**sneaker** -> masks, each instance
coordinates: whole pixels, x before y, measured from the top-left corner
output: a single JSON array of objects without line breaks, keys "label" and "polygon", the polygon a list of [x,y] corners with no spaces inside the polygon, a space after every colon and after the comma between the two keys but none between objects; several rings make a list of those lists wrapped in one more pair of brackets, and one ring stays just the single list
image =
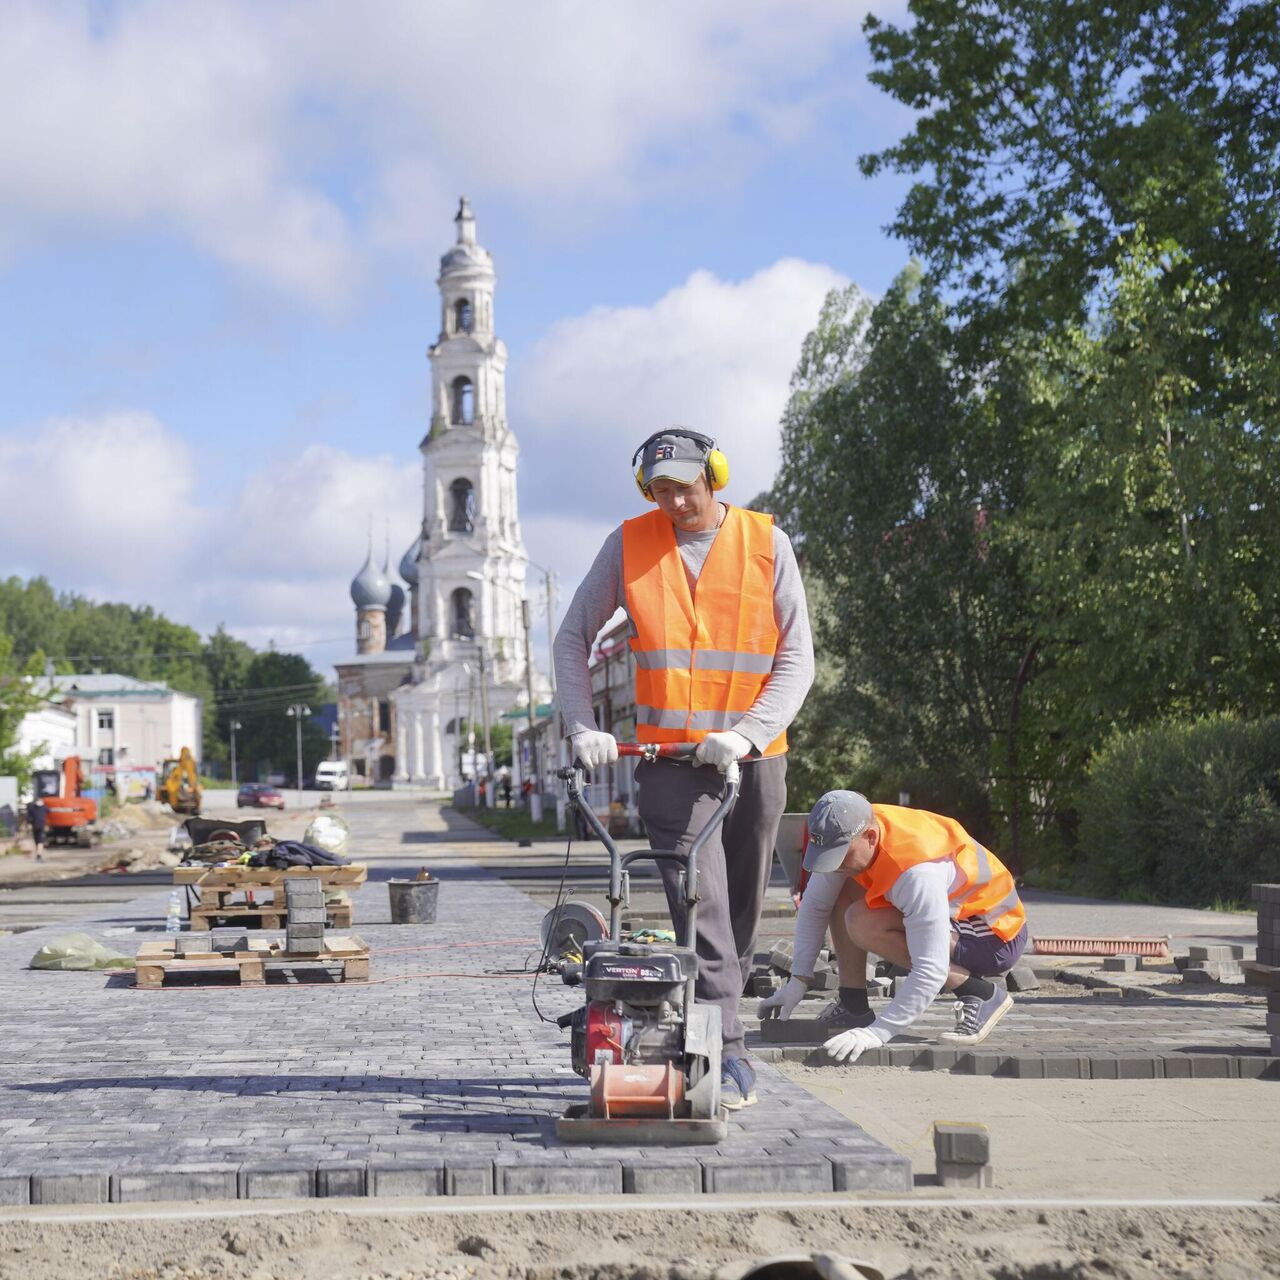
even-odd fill
[{"label": "sneaker", "polygon": [[1004,988],[997,984],[993,995],[985,1000],[975,996],[957,996],[956,1027],[954,1031],[941,1033],[940,1039],[954,1044],[975,1045],[985,1040],[998,1022],[1011,1007],[1013,1002],[1012,998]]},{"label": "sneaker", "polygon": [[871,1009],[856,1013],[846,1008],[841,1001],[837,998],[820,1011],[815,1020],[830,1030],[830,1034],[834,1035],[845,1030],[870,1026],[875,1021],[876,1015]]},{"label": "sneaker", "polygon": [[736,1110],[756,1103],[757,1097],[755,1088],[756,1075],[746,1058],[732,1057],[724,1060],[722,1065],[721,1088],[721,1100],[724,1107],[729,1110]]}]

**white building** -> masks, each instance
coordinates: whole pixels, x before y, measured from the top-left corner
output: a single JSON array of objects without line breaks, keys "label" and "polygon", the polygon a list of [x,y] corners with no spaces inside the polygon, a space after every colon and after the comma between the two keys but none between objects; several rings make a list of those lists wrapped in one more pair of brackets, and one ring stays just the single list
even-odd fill
[{"label": "white building", "polygon": [[431,422],[420,448],[423,458],[423,516],[420,533],[399,565],[409,588],[409,632],[399,637],[390,619],[397,603],[387,564],[380,572],[371,554],[351,588],[357,611],[357,655],[338,664],[343,752],[389,768],[393,785],[451,790],[462,783],[462,765],[471,750],[482,750],[485,716],[492,725],[515,706],[527,706],[530,684],[536,704],[549,696],[549,682],[527,668],[525,573],[528,562],[518,521],[516,482],[518,443],[507,422],[505,388],[506,347],[493,331],[495,274],[491,255],[476,243],[474,216],[465,197],[456,216],[457,242],[442,258],[438,282],[441,298],[441,333],[429,352],[432,375]]},{"label": "white building", "polygon": [[38,753],[32,757],[32,769],[55,769],[68,757],[79,754],[78,728],[80,717],[75,711],[54,703],[47,703],[26,714],[18,726],[15,748],[19,754]]},{"label": "white building", "polygon": [[202,699],[170,689],[162,682],[146,682],[116,673],[43,677],[35,682],[36,690],[75,716],[75,748],[86,765],[128,769],[150,769],[179,754],[185,745],[199,758],[202,750]]}]

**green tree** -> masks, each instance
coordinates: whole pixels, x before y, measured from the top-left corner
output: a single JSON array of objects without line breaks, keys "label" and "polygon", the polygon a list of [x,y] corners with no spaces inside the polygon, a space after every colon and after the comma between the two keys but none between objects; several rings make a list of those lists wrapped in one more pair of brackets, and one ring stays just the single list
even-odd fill
[{"label": "green tree", "polygon": [[783,463],[774,497],[826,597],[818,619],[819,646],[840,669],[834,686],[818,693],[828,718],[854,724],[868,751],[863,775],[896,780],[914,799],[958,813],[989,837],[1004,822],[1017,858],[1033,793],[1043,797],[1042,729],[1029,709],[1028,689],[1037,669],[1038,644],[1025,574],[995,529],[1022,501],[1026,465],[1025,394],[1018,367],[967,370],[938,296],[912,267],[897,280],[874,310],[856,289],[833,293],[803,348],[783,422]]},{"label": "green tree", "polygon": [[17,777],[20,791],[27,788],[34,754],[17,751],[18,734],[23,718],[40,705],[41,700],[34,687],[33,681],[43,668],[42,656],[36,653],[24,664],[13,659],[14,644],[11,638],[0,629],[0,774]]},{"label": "green tree", "polygon": [[[235,714],[244,727],[238,736],[244,765],[241,776],[250,777],[254,764],[263,772],[276,769],[291,777],[296,775],[296,720],[287,714],[289,706],[304,705],[315,711],[321,706],[323,682],[302,656],[269,651],[254,656],[246,669],[244,689],[238,700],[226,705],[226,712]],[[316,764],[328,756],[329,743],[325,733],[309,719],[304,719],[302,729],[303,777],[313,774]]]}]

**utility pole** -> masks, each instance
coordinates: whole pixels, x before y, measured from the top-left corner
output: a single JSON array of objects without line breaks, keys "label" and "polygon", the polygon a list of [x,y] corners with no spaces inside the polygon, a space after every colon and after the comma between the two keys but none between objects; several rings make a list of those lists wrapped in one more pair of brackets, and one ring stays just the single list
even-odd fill
[{"label": "utility pole", "polygon": [[340,735],[340,731],[336,721],[331,727],[329,736],[331,747],[331,752],[330,759],[336,761],[338,757],[337,752]]},{"label": "utility pole", "polygon": [[242,723],[234,719],[229,723],[230,733],[231,779],[233,787],[238,786],[237,775],[236,732],[242,728]]},{"label": "utility pole", "polygon": [[492,763],[493,763],[489,704],[487,685],[488,680],[485,661],[484,643],[482,638],[479,650],[479,673],[482,715],[484,723],[485,780],[486,807],[491,808],[495,807],[494,789]]},{"label": "utility pole", "polygon": [[542,820],[541,776],[538,767],[538,757],[535,732],[536,722],[536,711],[534,697],[532,652],[531,651],[529,606],[527,597],[521,597],[521,616],[524,639],[526,670],[526,686],[528,702],[528,721],[530,736],[530,756],[535,785],[530,797],[530,818],[536,823]]},{"label": "utility pole", "polygon": [[295,719],[296,729],[297,771],[296,779],[297,787],[297,799],[300,806],[302,802],[303,775],[302,740],[302,727],[303,719],[311,714],[311,709],[304,704],[295,703],[288,708],[286,714]]}]

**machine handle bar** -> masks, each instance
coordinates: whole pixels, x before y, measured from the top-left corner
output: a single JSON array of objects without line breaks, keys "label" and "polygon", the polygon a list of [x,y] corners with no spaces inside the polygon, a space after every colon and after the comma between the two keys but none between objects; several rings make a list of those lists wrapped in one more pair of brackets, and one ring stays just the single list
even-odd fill
[{"label": "machine handle bar", "polygon": [[620,756],[634,756],[650,761],[656,758],[663,758],[679,760],[687,760],[692,758],[697,749],[698,743],[628,743],[618,742],[617,747]]}]

